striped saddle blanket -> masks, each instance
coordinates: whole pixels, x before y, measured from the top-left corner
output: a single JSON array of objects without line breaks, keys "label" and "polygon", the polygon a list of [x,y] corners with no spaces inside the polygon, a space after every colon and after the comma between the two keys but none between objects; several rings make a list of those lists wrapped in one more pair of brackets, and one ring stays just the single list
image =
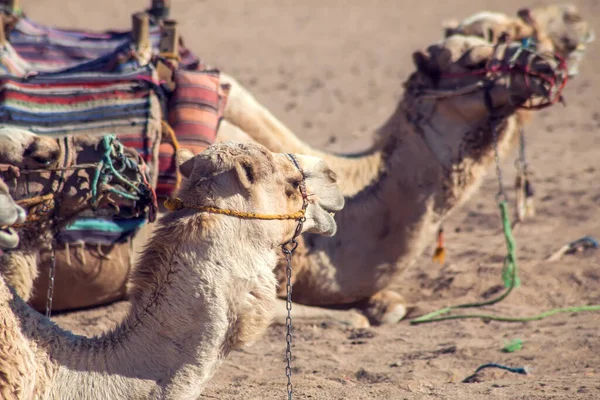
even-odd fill
[{"label": "striped saddle blanket", "polygon": [[[199,153],[215,141],[218,127],[227,100],[227,89],[221,87],[218,70],[205,70],[199,59],[184,47],[180,46],[181,65],[174,72],[175,91],[169,92],[157,80],[156,71],[152,65],[140,67],[132,55],[131,32],[91,33],[45,27],[22,17],[10,36],[10,43],[0,50],[0,68],[5,69],[0,79],[0,124],[16,125],[41,135],[90,134],[115,133],[124,145],[135,148],[149,165],[154,186],[159,197],[165,197],[171,194],[176,184],[176,171],[173,145],[167,141],[162,143],[164,119],[172,127],[180,147]],[[98,219],[90,215],[83,216],[59,234],[58,241],[70,243],[81,241],[92,244],[109,244],[123,241],[136,232],[144,221]],[[154,25],[151,29],[152,44],[157,48],[160,37],[159,28]]]},{"label": "striped saddle blanket", "polygon": [[[132,36],[130,31],[113,31],[93,33],[76,30],[61,29],[49,27],[39,24],[25,17],[20,17],[18,22],[10,34],[10,44],[12,49],[26,66],[16,64],[15,68],[28,68],[32,71],[41,72],[53,72],[57,71],[82,72],[90,71],[101,72],[123,71],[131,61],[132,47]],[[188,70],[205,69],[199,59],[188,49],[180,44],[179,49],[180,63],[182,68]],[[154,50],[157,51],[160,40],[160,27],[156,25],[150,25],[150,40]]]},{"label": "striped saddle blanket", "polygon": [[[163,132],[163,117],[167,116],[180,145],[197,153],[209,146],[214,140],[224,104],[224,95],[220,89],[218,73],[213,71],[191,71],[179,70],[175,72],[176,90],[172,93],[165,92],[156,80],[156,72],[151,65],[126,73],[88,73],[42,74],[28,78],[20,78],[12,76],[0,76],[0,124],[20,127],[41,135],[58,136],[68,134],[99,134],[114,133],[125,146],[135,148],[148,164],[153,184],[159,196],[164,197],[170,195],[176,185],[176,169],[174,161],[174,147],[169,143],[161,143]],[[120,241],[136,231],[138,226],[126,220],[104,221],[87,217],[76,222],[59,235],[59,240],[78,241],[85,237],[85,242],[107,244],[107,240]],[[86,235],[76,235],[76,231]]]}]

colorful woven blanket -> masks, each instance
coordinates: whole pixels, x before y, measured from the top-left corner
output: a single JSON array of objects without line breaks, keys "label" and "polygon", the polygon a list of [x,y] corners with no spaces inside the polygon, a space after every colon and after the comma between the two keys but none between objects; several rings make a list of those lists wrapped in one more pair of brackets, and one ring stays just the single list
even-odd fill
[{"label": "colorful woven blanket", "polygon": [[[168,140],[161,144],[161,139],[165,133],[161,120],[169,121],[179,146],[197,154],[214,142],[227,98],[227,90],[220,85],[219,72],[215,70],[204,70],[198,58],[184,47],[180,46],[181,63],[174,73],[175,90],[171,92],[157,81],[156,72],[152,65],[140,67],[133,56],[130,32],[91,33],[45,27],[25,18],[21,18],[15,29],[10,34],[10,43],[0,50],[0,68],[4,69],[4,76],[0,76],[0,124],[19,126],[41,135],[90,134],[115,133],[126,146],[135,148],[149,165],[153,184],[159,197],[169,196],[176,187],[176,170],[173,145]],[[137,231],[137,225],[132,227],[130,221],[117,219],[109,220],[83,217],[59,234],[58,241],[71,243],[83,240],[92,244],[106,244],[123,241]],[[153,26],[150,33],[153,46],[157,48],[160,37],[159,27]]]},{"label": "colorful woven blanket", "polygon": [[[25,17],[20,17],[18,23],[10,33],[10,43],[23,60],[27,62],[33,70],[43,72],[51,72],[68,69],[72,72],[95,71],[111,72],[119,63],[111,63],[115,54],[120,54],[125,58],[132,48],[132,36],[130,31],[110,31],[93,33],[75,30],[52,28],[37,23]],[[204,69],[199,59],[184,46],[180,44],[179,53],[182,69]],[[158,49],[160,38],[160,26],[152,25],[150,29],[150,39],[154,49]]]},{"label": "colorful woven blanket", "polygon": [[[147,163],[155,186],[158,173],[158,148],[161,137],[161,123],[163,112],[161,108],[161,96],[165,95],[155,81],[155,70],[149,66],[129,73],[117,74],[91,73],[43,75],[34,76],[28,79],[8,76],[0,76],[0,124],[17,126],[42,135],[58,136],[75,133],[101,135],[108,133],[116,133],[123,144],[136,149]],[[120,219],[106,220],[101,224],[96,220],[96,225],[90,225],[89,218],[78,220],[71,226],[61,231],[57,238],[59,242],[73,243],[85,238],[85,243],[96,244],[107,244],[124,240],[136,232],[138,226],[131,226],[131,221]],[[112,229],[105,229],[108,225],[121,227],[116,231]]]}]

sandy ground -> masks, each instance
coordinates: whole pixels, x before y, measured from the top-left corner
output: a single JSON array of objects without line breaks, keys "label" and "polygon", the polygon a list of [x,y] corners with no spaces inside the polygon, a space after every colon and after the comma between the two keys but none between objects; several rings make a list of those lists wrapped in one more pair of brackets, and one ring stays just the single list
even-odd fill
[{"label": "sandy ground", "polygon": [[[255,92],[258,98],[311,144],[335,151],[364,150],[371,142],[371,133],[390,114],[402,92],[402,83],[412,69],[411,53],[441,38],[440,24],[445,18],[467,16],[479,10],[490,9],[511,13],[528,4],[516,0],[388,1],[262,0],[258,2],[235,0],[176,0],[173,15],[180,21],[187,44],[206,61],[233,75]],[[294,376],[296,398],[325,399],[543,399],[600,398],[600,313],[561,314],[541,321],[515,324],[472,320],[410,326],[407,322],[355,332],[330,324],[296,326]],[[567,256],[557,263],[544,262],[547,256],[567,242],[586,235],[600,236],[600,134],[600,74],[594,72],[600,60],[598,41],[592,45],[579,77],[570,83],[565,92],[568,108],[558,106],[540,113],[528,129],[530,163],[535,172],[538,218],[521,226],[516,234],[520,260],[522,287],[501,304],[487,311],[520,316],[533,315],[548,308],[600,303],[600,251]],[[444,268],[430,261],[431,247],[397,287],[416,307],[413,316],[441,306],[479,299],[499,284],[503,252],[498,212],[495,204],[496,182],[491,170],[483,189],[446,223],[449,258]],[[230,355],[205,392],[202,398],[253,399],[283,398],[285,394],[284,357],[284,328],[276,325],[256,345]],[[36,20],[50,24],[98,29],[128,27],[131,13],[147,5],[147,1],[103,1],[23,0],[23,7]],[[112,307],[56,317],[57,322],[80,332],[97,333],[121,318],[127,307],[123,302]],[[490,362],[529,367],[534,371],[528,377],[495,370],[480,373],[479,383],[459,383],[479,365]],[[576,1],[596,30],[600,29],[600,2],[596,0]],[[522,351],[502,353],[504,342],[516,338],[524,340]],[[503,163],[508,188],[512,187],[514,172],[511,159]]]}]

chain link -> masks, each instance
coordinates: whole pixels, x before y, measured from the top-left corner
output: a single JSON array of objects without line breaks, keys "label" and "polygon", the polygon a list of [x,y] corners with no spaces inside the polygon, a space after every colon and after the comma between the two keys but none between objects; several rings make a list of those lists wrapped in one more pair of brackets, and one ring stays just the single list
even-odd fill
[{"label": "chain link", "polygon": [[504,186],[502,173],[501,169],[499,153],[498,144],[498,134],[496,122],[492,121],[490,125],[492,131],[494,152],[495,161],[496,167],[496,171],[498,180],[499,188],[498,194],[497,196],[499,200],[505,200],[506,198],[504,190]]},{"label": "chain link", "polygon": [[526,177],[528,173],[528,167],[526,159],[526,150],[525,133],[522,124],[519,128],[519,135],[520,133],[519,142],[519,160],[518,160],[520,171]]},{"label": "chain link", "polygon": [[54,286],[55,270],[56,266],[55,249],[55,244],[53,241],[51,249],[51,259],[49,273],[48,289],[47,294],[46,312],[45,314],[47,318],[51,317],[52,306],[53,300]]}]

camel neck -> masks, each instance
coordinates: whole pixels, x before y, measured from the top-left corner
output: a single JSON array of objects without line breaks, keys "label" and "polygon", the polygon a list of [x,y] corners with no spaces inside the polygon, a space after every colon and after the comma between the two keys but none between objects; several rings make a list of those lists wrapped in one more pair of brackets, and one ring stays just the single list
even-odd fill
[{"label": "camel neck", "polygon": [[[133,280],[138,286],[138,290],[132,292],[131,309],[124,321],[113,331],[97,338],[77,336],[62,330],[41,317],[29,325],[36,330],[32,339],[41,348],[56,370],[49,398],[61,398],[66,393],[75,398],[100,399],[196,399],[231,348],[231,315],[236,313],[232,300],[228,295],[235,287],[243,271],[252,271],[248,263],[263,263],[268,266],[265,255],[247,248],[242,252],[219,240],[219,253],[238,255],[240,259],[228,258],[226,264],[207,247],[216,242],[220,229],[214,228],[210,235],[202,234],[205,247],[182,240],[184,231],[159,226],[139,262]],[[165,237],[178,238],[178,246],[166,246]],[[31,318],[34,312],[29,309],[25,313]],[[17,315],[23,315],[23,305]],[[251,278],[242,276],[242,282]]]},{"label": "camel neck", "polygon": [[[329,158],[330,167],[339,175],[347,176],[360,168],[362,162],[367,166],[368,176],[354,188],[352,195],[347,195],[344,209],[336,214],[338,232],[334,238],[325,239],[311,235],[306,237],[307,246],[311,248],[311,268],[320,276],[326,275],[324,271],[335,270],[335,285],[322,286],[319,296],[321,304],[341,304],[356,301],[358,293],[372,294],[388,286],[390,278],[413,264],[433,240],[441,222],[448,214],[473,193],[482,181],[486,171],[493,162],[493,150],[490,146],[478,148],[479,153],[457,152],[457,148],[462,151],[460,140],[468,143],[470,139],[463,139],[472,128],[464,125],[459,127],[449,125],[443,132],[449,135],[437,138],[441,143],[435,143],[434,138],[438,130],[429,132],[429,125],[416,126],[409,120],[402,103],[395,113],[380,130],[381,141],[374,149],[363,156],[340,161],[340,156]],[[298,301],[313,301],[309,289],[304,290],[302,281],[294,293]],[[367,272],[377,270],[376,278],[361,279]],[[500,134],[501,147],[506,148],[508,135]],[[478,132],[475,137],[490,136],[489,132]],[[341,293],[336,287],[346,287],[346,293]],[[434,121],[437,125],[444,126],[443,121]],[[351,172],[345,171],[341,168],[348,168]],[[344,268],[341,274],[338,268]]]}]

